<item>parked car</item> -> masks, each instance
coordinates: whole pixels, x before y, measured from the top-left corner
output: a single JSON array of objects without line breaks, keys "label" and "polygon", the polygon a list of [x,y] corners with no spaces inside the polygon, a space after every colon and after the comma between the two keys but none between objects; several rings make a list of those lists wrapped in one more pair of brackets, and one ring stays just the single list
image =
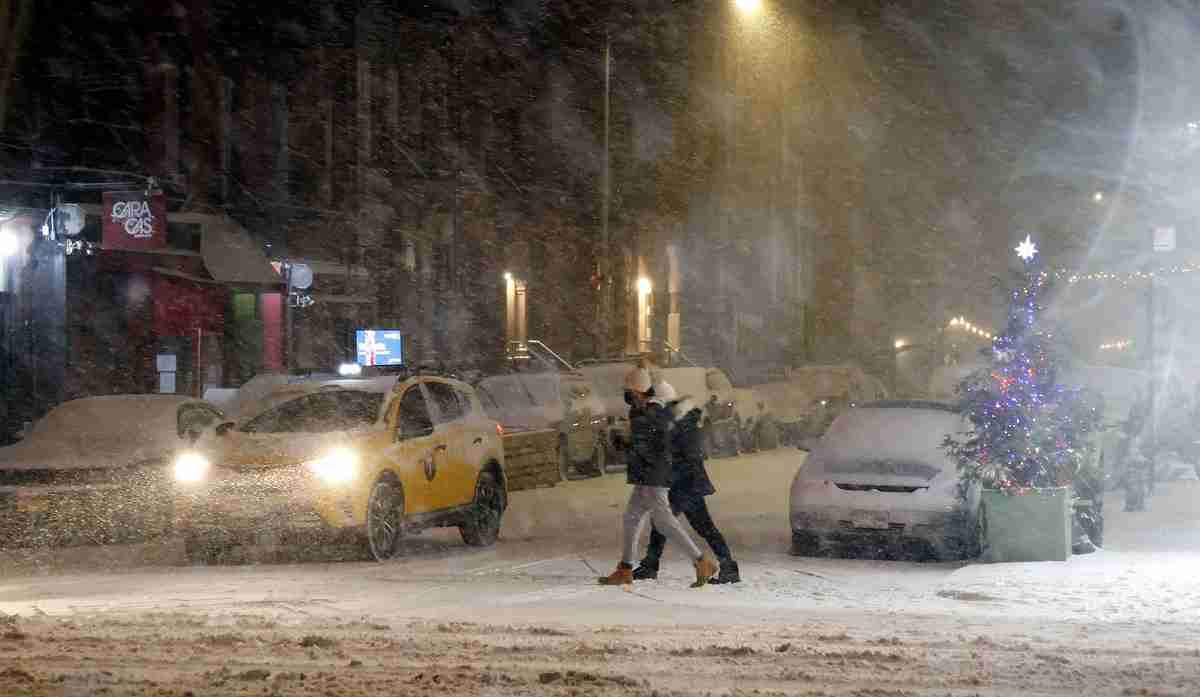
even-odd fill
[{"label": "parked car", "polygon": [[846,397],[839,395],[825,395],[813,400],[809,406],[805,417],[800,420],[796,434],[797,442],[801,444],[814,442],[822,437],[837,417],[848,408],[852,408],[855,404]]},{"label": "parked car", "polygon": [[309,522],[325,530],[351,534],[379,561],[395,556],[402,535],[434,527],[458,527],[466,544],[485,547],[495,542],[508,501],[500,426],[487,417],[474,389],[461,381],[419,374],[382,391],[379,380],[286,386],[283,398],[269,391],[261,400],[268,408],[253,417],[222,423],[213,442],[180,455],[175,464],[175,506],[190,556],[210,559],[224,548],[266,529],[288,531]]},{"label": "parked car", "polygon": [[[650,366],[653,378],[666,380],[674,387],[679,395],[690,397],[702,406],[707,450],[713,455],[733,455],[742,450],[742,432],[747,422],[753,422],[760,414],[753,399],[741,398],[723,371],[717,368],[689,367],[659,368]],[[640,362],[638,356],[599,362],[584,363],[579,369],[595,388],[604,409],[604,416],[609,425],[610,459],[623,458],[623,450],[628,440],[628,406],[624,400],[624,376]]]},{"label": "parked car", "polygon": [[579,367],[579,371],[591,386],[600,406],[606,432],[606,442],[607,448],[606,461],[610,467],[624,463],[626,450],[630,440],[629,407],[624,398],[624,379],[629,370],[636,365],[636,361],[614,361],[610,362],[584,364]]},{"label": "parked car", "polygon": [[781,441],[786,445],[797,445],[819,438],[839,412],[852,405],[878,401],[888,398],[888,393],[882,382],[853,365],[817,365],[800,366],[786,370],[786,380],[756,385],[754,389],[765,403],[767,412],[777,425]]},{"label": "parked car", "polygon": [[[731,456],[743,451],[742,429],[744,424],[756,418],[756,410],[744,400],[738,400],[736,392],[725,373],[717,368],[689,367],[659,368],[652,371],[656,376],[672,384],[680,396],[691,396],[697,403],[702,405],[706,446],[710,456]],[[746,412],[740,412],[739,407],[745,408]]]},{"label": "parked car", "polygon": [[493,376],[482,379],[476,386],[486,412],[507,430],[530,430],[551,429],[559,432],[557,454],[561,476],[564,481],[576,473],[588,476],[600,476],[608,470],[608,427],[603,404],[590,382],[578,373],[536,372]]},{"label": "parked car", "polygon": [[977,554],[979,487],[969,486],[961,497],[957,463],[943,448],[945,437],[967,431],[970,423],[953,407],[935,402],[894,401],[870,403],[843,411],[819,440],[794,478],[789,502],[793,555],[810,556],[828,553],[845,553],[883,558],[912,555],[920,558],[959,559]]},{"label": "parked car", "polygon": [[171,529],[169,465],[179,451],[209,437],[226,417],[211,404],[180,395],[113,395],[77,399],[60,404],[35,423],[18,443],[0,449],[0,547],[63,546],[135,542],[162,536]]},{"label": "parked car", "polygon": [[764,399],[754,390],[746,388],[737,388],[736,392],[740,400],[747,394],[756,400],[755,405],[757,412],[755,416],[741,423],[741,441],[746,449],[760,452],[775,449],[782,445],[781,427],[773,414],[768,411]]}]

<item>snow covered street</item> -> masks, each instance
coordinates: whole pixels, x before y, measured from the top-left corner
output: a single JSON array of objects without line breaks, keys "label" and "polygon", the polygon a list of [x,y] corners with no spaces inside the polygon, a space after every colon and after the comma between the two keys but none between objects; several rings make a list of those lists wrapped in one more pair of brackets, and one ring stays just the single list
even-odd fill
[{"label": "snow covered street", "polygon": [[[599,694],[770,690],[790,694],[870,696],[1064,694],[1179,696],[1200,694],[1200,654],[1194,641],[1200,626],[1200,482],[1163,484],[1146,514],[1123,514],[1118,499],[1109,500],[1109,547],[1064,563],[989,565],[925,564],[789,557],[786,490],[802,455],[787,450],[711,463],[719,492],[709,503],[742,565],[743,584],[688,590],[691,567],[669,551],[659,581],[638,583],[631,593],[594,584],[615,562],[619,510],[628,491],[620,475],[514,494],[500,545],[482,552],[465,548],[452,530],[413,538],[403,558],[384,564],[337,560],[340,549],[317,561],[188,567],[176,543],[119,550],[67,550],[48,555],[8,555],[0,569],[0,609],[11,626],[0,642],[0,694],[88,694],[104,685],[114,694],[227,694],[267,687],[275,694],[366,694],[387,683],[398,694],[566,694],[585,688]],[[251,550],[251,558],[276,559],[281,551]]]}]

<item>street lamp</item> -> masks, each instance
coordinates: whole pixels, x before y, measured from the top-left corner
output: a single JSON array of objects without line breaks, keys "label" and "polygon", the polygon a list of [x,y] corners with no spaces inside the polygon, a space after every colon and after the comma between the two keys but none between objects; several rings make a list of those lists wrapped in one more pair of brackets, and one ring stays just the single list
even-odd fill
[{"label": "street lamp", "polygon": [[15,255],[21,250],[21,241],[17,234],[6,225],[0,225],[0,259],[6,259]]},{"label": "street lamp", "polygon": [[637,304],[638,308],[637,321],[637,327],[638,351],[649,351],[652,338],[650,322],[650,314],[651,308],[650,297],[652,290],[652,283],[647,277],[640,277],[637,281]]},{"label": "street lamp", "polygon": [[735,0],[735,4],[738,9],[745,13],[753,13],[758,11],[761,6],[760,0]]},{"label": "street lamp", "polygon": [[525,281],[519,279],[511,272],[506,272],[502,275],[505,282],[505,319],[506,345],[510,354],[523,352],[527,343],[527,286]]}]

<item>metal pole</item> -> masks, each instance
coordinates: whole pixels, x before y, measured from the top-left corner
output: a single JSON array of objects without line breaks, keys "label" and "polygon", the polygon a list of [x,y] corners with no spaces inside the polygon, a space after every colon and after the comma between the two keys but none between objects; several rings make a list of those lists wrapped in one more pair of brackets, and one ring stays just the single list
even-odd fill
[{"label": "metal pole", "polygon": [[202,353],[202,328],[197,325],[196,330],[197,335],[194,353],[192,385],[192,393],[195,398],[200,399],[203,397]]},{"label": "metal pole", "polygon": [[601,344],[598,355],[608,355],[610,339],[610,322],[612,286],[610,276],[610,234],[609,225],[610,203],[610,105],[611,83],[611,40],[606,33],[604,57],[604,134],[604,152],[602,182],[601,245],[599,260],[600,290],[600,326]]},{"label": "metal pole", "polygon": [[1147,477],[1144,486],[1147,494],[1152,493],[1154,488],[1158,451],[1159,447],[1158,436],[1158,366],[1156,342],[1157,325],[1155,295],[1155,278],[1152,274],[1149,278],[1148,291],[1148,312],[1150,325],[1148,335],[1148,347],[1150,354],[1150,376],[1149,397],[1150,419],[1150,442]]},{"label": "metal pole", "polygon": [[284,266],[286,282],[285,313],[286,334],[285,339],[285,355],[284,366],[286,374],[291,374],[293,367],[293,330],[294,310],[292,300],[293,287],[292,282],[292,264],[289,259],[285,259]]}]

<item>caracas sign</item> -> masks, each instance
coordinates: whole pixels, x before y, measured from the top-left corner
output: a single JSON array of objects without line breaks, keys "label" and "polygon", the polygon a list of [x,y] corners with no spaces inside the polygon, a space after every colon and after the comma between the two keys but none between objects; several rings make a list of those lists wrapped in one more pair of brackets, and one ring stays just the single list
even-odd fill
[{"label": "caracas sign", "polygon": [[142,192],[106,192],[103,196],[104,205],[103,230],[103,244],[106,249],[139,250],[158,249],[166,246],[166,229],[167,225],[165,197],[161,192],[148,195]]}]

